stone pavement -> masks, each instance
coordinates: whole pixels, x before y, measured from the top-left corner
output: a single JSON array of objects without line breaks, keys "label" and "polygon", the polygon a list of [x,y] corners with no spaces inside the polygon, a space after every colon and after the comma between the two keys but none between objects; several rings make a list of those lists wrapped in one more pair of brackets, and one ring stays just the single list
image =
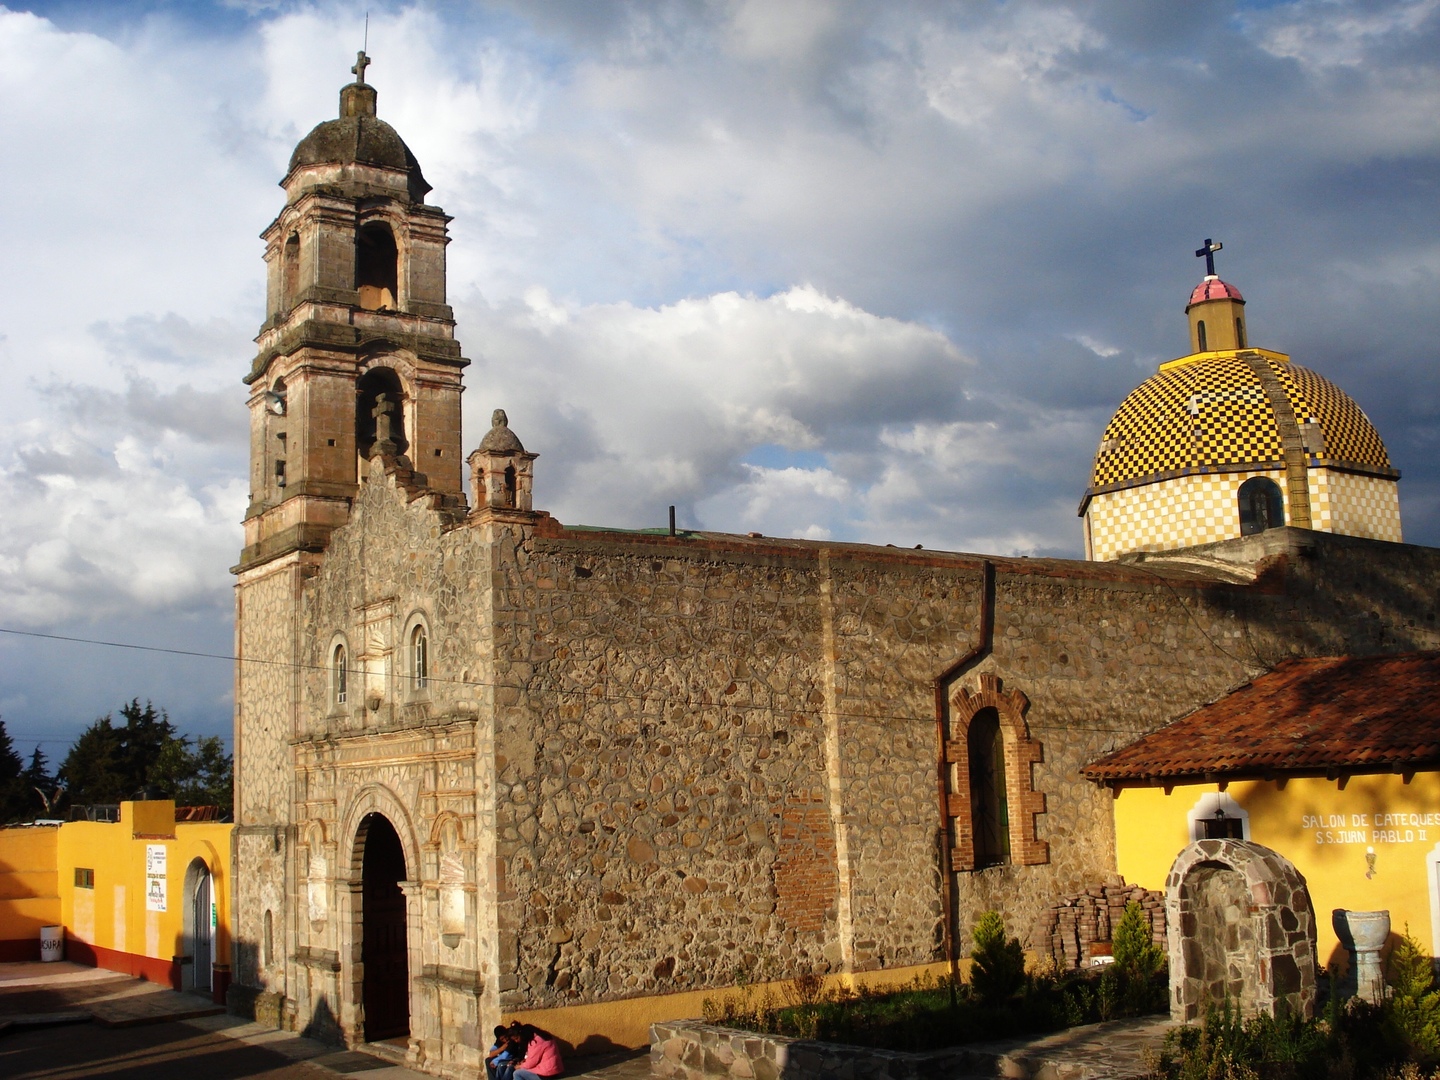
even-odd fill
[{"label": "stone pavement", "polygon": [[970,1046],[970,1067],[975,1076],[996,1076],[1026,1080],[1137,1080],[1148,1075],[1150,1068],[1148,1054],[1158,1050],[1166,1032],[1173,1026],[1168,1017],[1154,1016],[1072,1028],[1039,1038],[1022,1038]]},{"label": "stone pavement", "polygon": [[[253,1080],[333,1080],[338,1076],[365,1073],[365,1080],[426,1080],[426,1076],[396,1063],[391,1047],[347,1050],[229,1016],[202,997],[180,994],[121,974],[68,964],[0,964],[0,1075],[15,1080],[70,1080],[99,1075],[139,1080],[247,1078]],[[1128,1080],[1147,1074],[1146,1052],[1156,1050],[1171,1023],[1164,1017],[1152,1017],[1072,1029],[1036,1039],[1016,1039],[967,1047],[966,1070],[969,1075],[1042,1080]],[[651,1074],[647,1049],[570,1062],[572,1080],[648,1080]]]}]

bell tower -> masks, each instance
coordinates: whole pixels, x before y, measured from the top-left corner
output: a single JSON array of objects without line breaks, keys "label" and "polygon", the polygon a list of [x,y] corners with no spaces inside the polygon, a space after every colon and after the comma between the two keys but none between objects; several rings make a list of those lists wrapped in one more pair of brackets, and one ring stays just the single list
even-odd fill
[{"label": "bell tower", "polygon": [[356,79],[340,91],[339,117],[319,124],[296,146],[283,182],[285,206],[264,233],[268,308],[248,375],[251,440],[250,499],[244,522],[245,544],[234,572],[236,601],[234,898],[236,914],[232,1006],[281,1027],[294,1009],[291,967],[300,910],[295,898],[297,827],[291,743],[302,734],[301,708],[307,647],[300,616],[305,581],[315,574],[332,532],[348,520],[353,500],[376,458],[414,494],[427,493],[436,507],[463,510],[460,413],[462,358],[446,296],[447,215],[424,202],[429,187],[414,156],[394,129],[376,116],[377,91],[364,80],[369,60],[362,50],[353,69]]},{"label": "bell tower", "polygon": [[[415,484],[459,502],[461,495],[460,407],[462,359],[446,294],[445,250],[449,217],[423,200],[430,189],[413,154],[392,127],[376,116],[377,93],[364,79],[369,60],[362,50],[352,71],[358,78],[340,91],[339,118],[318,125],[295,149],[285,179],[286,205],[261,237],[266,241],[267,312],[257,340],[257,355],[245,382],[250,386],[251,438],[250,494],[241,571],[291,552],[323,550],[329,533],[345,521],[366,460],[378,453],[415,472]],[[389,440],[376,439],[377,405],[388,403]]]}]

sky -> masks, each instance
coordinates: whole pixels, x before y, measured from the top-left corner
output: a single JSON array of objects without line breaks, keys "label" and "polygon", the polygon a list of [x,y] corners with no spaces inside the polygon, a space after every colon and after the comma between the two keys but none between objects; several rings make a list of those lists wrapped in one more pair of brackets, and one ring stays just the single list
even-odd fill
[{"label": "sky", "polygon": [[280,181],[295,143],[329,117],[366,32],[380,111],[412,148],[451,223],[449,291],[466,357],[465,449],[474,447],[499,406],[536,461],[535,503],[569,525],[661,526],[672,503],[683,527],[1004,554],[1081,556],[1078,506],[1101,429],[1129,389],[1188,347],[1184,303],[1204,269],[1193,253],[1208,236],[1224,242],[1217,270],[1246,295],[1249,337],[1336,381],[1367,410],[1398,466],[1406,540],[1440,545],[1440,376],[1440,0],[860,2],[797,0],[506,3],[60,2],[0,8],[0,388],[0,715],[24,755],[38,743],[54,763],[84,726],[132,698],[155,701],[185,732],[230,735],[232,666],[221,660],[21,636],[42,634],[227,656],[233,643],[231,577],[247,495],[245,386],[264,306],[261,232],[283,205]]}]

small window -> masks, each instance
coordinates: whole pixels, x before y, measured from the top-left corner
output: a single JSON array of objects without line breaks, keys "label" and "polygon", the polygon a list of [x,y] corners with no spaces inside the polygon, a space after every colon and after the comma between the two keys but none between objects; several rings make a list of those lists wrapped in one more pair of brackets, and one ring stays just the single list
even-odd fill
[{"label": "small window", "polygon": [[1247,348],[1244,325],[1242,319],[1237,317],[1235,321],[1236,337],[1238,348],[1243,349]]},{"label": "small window", "polygon": [[977,868],[1005,864],[1010,861],[1010,846],[1004,744],[998,711],[991,706],[979,711],[971,721],[967,735],[975,862]]},{"label": "small window", "polygon": [[347,651],[343,644],[335,647],[332,659],[332,683],[334,704],[338,706],[346,704],[348,695],[348,682]]},{"label": "small window", "polygon": [[1197,335],[1198,347],[1197,351],[1202,352],[1208,351],[1207,332],[1205,323],[1202,319],[1197,322]]},{"label": "small window", "polygon": [[1240,486],[1238,493],[1240,528],[1241,535],[1252,535],[1284,525],[1283,498],[1280,488],[1273,480],[1265,477],[1252,477]]},{"label": "small window", "polygon": [[425,689],[428,684],[428,637],[424,625],[416,625],[411,632],[410,645],[413,686],[417,690]]},{"label": "small window", "polygon": [[94,883],[94,870],[90,868],[84,868],[76,867],[74,870],[74,887],[93,890],[95,886]]}]

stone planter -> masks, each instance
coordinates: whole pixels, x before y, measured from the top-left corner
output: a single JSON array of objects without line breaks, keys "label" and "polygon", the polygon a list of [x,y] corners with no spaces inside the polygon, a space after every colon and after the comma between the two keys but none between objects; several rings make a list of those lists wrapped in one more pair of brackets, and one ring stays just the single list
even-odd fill
[{"label": "stone planter", "polygon": [[1353,911],[1345,909],[1333,909],[1332,924],[1339,940],[1349,954],[1349,968],[1339,990],[1343,996],[1359,996],[1374,1003],[1383,999],[1385,985],[1380,953],[1388,939],[1391,927],[1389,911]]}]

